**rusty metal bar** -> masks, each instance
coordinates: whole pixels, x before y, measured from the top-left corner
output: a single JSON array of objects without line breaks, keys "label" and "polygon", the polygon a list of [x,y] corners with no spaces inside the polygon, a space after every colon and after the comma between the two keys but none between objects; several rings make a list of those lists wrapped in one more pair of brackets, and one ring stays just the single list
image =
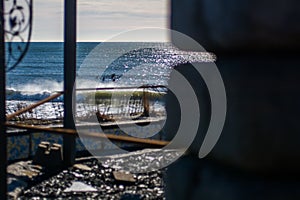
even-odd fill
[{"label": "rusty metal bar", "polygon": [[0,199],[6,199],[7,197],[7,170],[6,172],[7,166],[7,147],[6,128],[5,124],[6,120],[6,79],[5,58],[5,38],[4,33],[5,35],[4,26],[4,1],[2,0],[0,2],[0,178]]},{"label": "rusty metal bar", "polygon": [[[150,139],[138,138],[127,136],[123,136],[111,134],[97,133],[98,132],[81,131],[81,136],[88,137],[103,138],[107,138],[111,140],[123,142],[133,143],[137,144],[148,145],[152,145],[158,147],[163,147],[170,143],[167,141],[155,140]],[[77,131],[73,129],[59,128],[48,127],[40,126],[36,126],[26,125],[16,124],[6,123],[6,126],[12,128],[23,129],[30,130],[38,132],[47,132],[55,134],[60,134],[60,135],[77,137],[78,135]]]},{"label": "rusty metal bar", "polygon": [[98,91],[105,90],[117,90],[132,89],[140,89],[155,88],[167,88],[166,86],[162,85],[144,85],[146,86],[132,87],[114,87],[98,88],[79,88],[75,90],[78,91],[87,91],[94,90]]},{"label": "rusty metal bar", "polygon": [[13,118],[17,116],[33,109],[45,103],[57,98],[63,94],[62,91],[61,93],[57,93],[46,98],[34,104],[28,106],[24,108],[19,110],[16,112],[6,116],[6,119],[7,121],[12,119]]}]

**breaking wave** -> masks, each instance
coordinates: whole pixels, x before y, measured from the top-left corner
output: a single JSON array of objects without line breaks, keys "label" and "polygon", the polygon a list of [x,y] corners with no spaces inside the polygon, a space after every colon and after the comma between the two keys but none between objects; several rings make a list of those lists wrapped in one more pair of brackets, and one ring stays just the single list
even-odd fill
[{"label": "breaking wave", "polygon": [[[32,101],[41,100],[48,97],[49,96],[55,92],[62,91],[63,87],[63,83],[52,80],[51,80],[38,79],[34,81],[29,83],[15,85],[6,89],[6,95],[7,100],[21,100]],[[59,97],[56,101],[61,101],[63,97]]]}]

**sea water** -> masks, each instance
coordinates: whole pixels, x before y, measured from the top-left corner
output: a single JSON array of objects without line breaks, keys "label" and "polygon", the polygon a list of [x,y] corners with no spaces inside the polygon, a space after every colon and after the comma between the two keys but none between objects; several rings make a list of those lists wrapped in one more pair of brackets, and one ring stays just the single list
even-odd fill
[{"label": "sea water", "polygon": [[[77,44],[76,88],[83,88],[131,87],[167,85],[170,74],[174,66],[184,63],[196,61],[209,61],[213,60],[213,55],[203,52],[187,52],[181,51],[169,43],[115,42],[102,43],[90,42],[81,42]],[[41,100],[51,95],[52,93],[63,90],[63,59],[64,61],[63,43],[59,42],[32,42],[27,53],[21,63],[14,69],[7,72],[7,97],[9,107],[8,112],[14,112],[20,104],[30,104],[30,102]],[[41,111],[39,115],[49,111],[50,106],[41,106]],[[156,107],[161,107],[163,104],[153,102]],[[62,102],[63,96],[53,101]],[[54,114],[47,117],[55,118]],[[77,95],[79,102],[81,96]]]},{"label": "sea water", "polygon": [[[174,47],[169,43],[113,42],[109,43],[83,42],[77,43],[77,53],[76,57],[77,63],[77,78],[81,80],[77,86],[79,88],[94,87],[90,84],[92,80],[99,87],[108,87],[112,86],[116,87],[129,86],[154,85],[166,85],[172,68],[177,65],[195,60],[198,61],[208,61],[213,60],[213,56],[204,52],[183,52]],[[63,43],[59,42],[32,42],[27,53],[21,63],[14,69],[7,73],[7,100],[38,100],[47,96],[56,91],[62,91],[63,87]],[[97,63],[93,63],[92,56],[98,56]],[[126,79],[120,78],[126,74]]]},{"label": "sea water", "polygon": [[[210,62],[215,59],[213,55],[205,52],[187,52],[181,51],[169,43],[139,43],[131,42],[97,43],[83,42],[77,44],[77,49],[76,84],[77,88],[88,88],[129,87],[138,87],[146,85],[160,85],[167,86],[171,71],[177,65],[190,62]],[[27,53],[21,63],[15,68],[7,72],[6,86],[7,88],[7,114],[13,113],[20,109],[49,96],[55,92],[63,90],[63,43],[57,42],[32,42]],[[63,118],[63,96],[53,101],[46,103],[31,111],[23,114],[19,117],[28,118],[43,119],[45,118],[51,120]],[[15,159],[22,157],[26,157],[28,148],[27,136],[22,137],[10,138],[8,147],[9,159]],[[35,141],[32,147],[32,153],[39,141],[46,140],[52,142],[61,142],[61,138],[58,139],[46,134],[42,136],[33,134],[31,139]],[[88,106],[79,101],[77,111],[82,114],[86,111]],[[160,102],[153,102],[154,108],[159,111],[164,105]],[[124,111],[130,109],[123,106]],[[119,133],[113,129],[115,134]]]}]

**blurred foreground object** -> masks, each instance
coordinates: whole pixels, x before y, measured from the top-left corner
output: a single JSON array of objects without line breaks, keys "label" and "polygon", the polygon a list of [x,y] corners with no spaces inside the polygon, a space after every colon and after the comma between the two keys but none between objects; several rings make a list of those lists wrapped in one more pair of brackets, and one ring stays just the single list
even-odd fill
[{"label": "blurred foreground object", "polygon": [[[216,63],[224,81],[227,97],[227,115],[225,125],[219,141],[207,158],[201,160],[196,158],[209,122],[210,116],[206,108],[209,104],[210,99],[204,96],[198,100],[202,102],[200,127],[198,131],[198,136],[186,156],[170,166],[166,176],[167,194],[168,199],[263,199],[300,199],[300,175],[300,128],[299,124],[300,104],[300,67],[300,59],[298,53],[300,46],[300,2],[295,0],[281,1],[256,0],[246,1],[230,0],[226,1],[218,0],[173,0],[171,7],[171,28],[192,37],[208,51],[216,53],[217,59]],[[180,113],[169,106],[174,105],[170,96],[167,100],[167,109],[173,109],[172,114],[168,115],[165,132],[169,132],[168,127],[175,127]],[[182,44],[173,37],[173,43],[180,48]],[[186,65],[175,68],[183,71],[191,66]]]},{"label": "blurred foreground object", "polygon": [[[299,50],[300,40],[300,28],[299,24],[300,14],[299,10],[300,2],[296,0],[289,0],[285,1],[277,0],[246,0],[242,1],[234,0],[184,0],[173,0],[171,6],[171,27],[172,29],[188,35],[200,43],[207,51],[229,53],[227,52],[254,51],[276,51],[280,49],[280,51],[295,51]],[[176,45],[177,41],[173,41]]]}]

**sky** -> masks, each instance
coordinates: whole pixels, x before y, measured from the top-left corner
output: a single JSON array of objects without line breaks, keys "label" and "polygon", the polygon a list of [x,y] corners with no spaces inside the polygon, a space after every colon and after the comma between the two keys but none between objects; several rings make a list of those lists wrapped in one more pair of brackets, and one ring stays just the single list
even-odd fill
[{"label": "sky", "polygon": [[[168,28],[169,24],[168,15],[169,15],[168,6],[168,0],[77,0],[77,41],[106,41],[115,36],[125,31],[147,27]],[[63,0],[51,0],[47,1],[43,0],[35,0],[33,6],[33,26],[32,41],[63,41]],[[147,41],[163,41],[167,40],[167,35],[164,33],[152,34],[144,34],[141,39]],[[122,40],[133,41],[139,40],[135,37],[127,34],[126,38],[122,38]]]}]

